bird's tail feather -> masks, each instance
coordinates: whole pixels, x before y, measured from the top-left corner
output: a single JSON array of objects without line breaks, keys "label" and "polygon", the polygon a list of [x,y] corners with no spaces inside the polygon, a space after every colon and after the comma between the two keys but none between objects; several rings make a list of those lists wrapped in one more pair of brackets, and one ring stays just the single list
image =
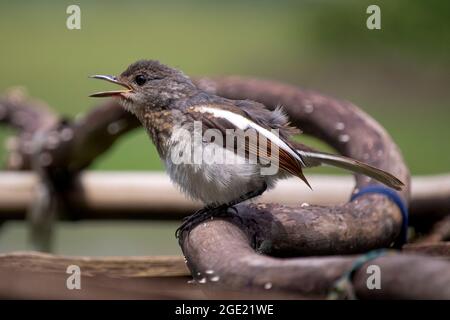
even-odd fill
[{"label": "bird's tail feather", "polygon": [[328,165],[340,168],[354,172],[366,175],[388,186],[397,190],[401,190],[404,185],[403,182],[391,174],[387,172],[364,163],[347,157],[320,152],[310,151],[296,150],[300,155],[308,167],[312,167],[320,165]]}]

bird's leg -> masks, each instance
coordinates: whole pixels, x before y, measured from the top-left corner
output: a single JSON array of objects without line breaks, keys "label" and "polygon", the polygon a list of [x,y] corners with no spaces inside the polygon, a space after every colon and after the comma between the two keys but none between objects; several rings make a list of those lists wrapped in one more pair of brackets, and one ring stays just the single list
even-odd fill
[{"label": "bird's leg", "polygon": [[193,214],[189,216],[184,218],[181,226],[176,230],[175,235],[178,239],[180,234],[186,230],[190,230],[194,226],[206,220],[214,217],[227,215],[230,212],[227,210],[231,208],[236,212],[234,213],[238,218],[237,211],[234,206],[240,203],[250,199],[258,196],[265,192],[267,188],[267,184],[264,182],[263,186],[260,188],[249,192],[225,204],[221,204],[216,206],[207,206],[197,211]]},{"label": "bird's leg", "polygon": [[228,207],[231,207],[236,205],[240,203],[255,197],[262,195],[267,189],[267,185],[264,181],[263,184],[260,188],[253,191],[251,191],[239,197],[238,199],[231,201],[224,206]]}]

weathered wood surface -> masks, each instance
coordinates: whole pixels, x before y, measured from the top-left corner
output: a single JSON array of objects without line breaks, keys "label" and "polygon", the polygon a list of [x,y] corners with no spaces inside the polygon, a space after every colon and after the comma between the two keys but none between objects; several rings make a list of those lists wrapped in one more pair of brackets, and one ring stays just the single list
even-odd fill
[{"label": "weathered wood surface", "polygon": [[419,242],[405,245],[402,250],[403,252],[410,253],[416,253],[420,254],[433,256],[444,257],[450,260],[450,242],[445,242],[431,242],[423,243]]},{"label": "weathered wood surface", "polygon": [[188,275],[188,271],[185,263],[183,257],[177,256],[153,256],[105,257],[76,257],[56,255],[34,252],[13,252],[15,253],[0,254],[0,266],[5,267],[14,268],[29,272],[35,272],[44,271],[48,273],[65,273],[68,266],[73,265],[79,266],[84,276],[95,276],[102,275],[114,278],[153,277],[184,276]]},{"label": "weathered wood surface", "polygon": [[[257,293],[235,291],[227,289],[219,289],[209,290],[206,284],[192,284],[192,279],[182,256],[117,257],[85,257],[52,255],[34,252],[16,252],[0,255],[0,298],[14,299],[205,299],[209,298],[232,299],[266,299],[270,298],[281,299],[303,298],[301,295],[267,291]],[[68,290],[66,283],[67,279],[71,274],[66,274],[67,266],[76,265],[80,267],[81,275],[81,290]]]},{"label": "weathered wood surface", "polygon": [[[338,279],[351,267],[356,258],[351,256],[332,256],[279,259],[257,253],[254,248],[252,235],[236,221],[233,223],[218,218],[214,222],[208,221],[193,230],[182,244],[192,273],[198,281],[206,278],[209,283],[212,278],[205,271],[212,270],[221,280],[210,285],[251,290],[262,290],[267,287],[284,292],[294,292],[306,295],[326,296],[332,289]],[[391,256],[380,257],[370,261],[359,268],[354,277],[352,283],[356,296],[360,298],[435,299],[450,299],[450,260],[409,254],[396,254]],[[285,245],[290,243],[289,252],[294,251],[298,257],[303,252],[320,254],[327,249],[338,254],[347,252],[338,239],[336,248],[329,240],[313,242],[304,241],[290,230],[285,230],[287,232],[258,235],[266,240],[266,247],[260,248],[274,256],[280,255],[285,256]],[[369,265],[376,265],[381,268],[381,290],[368,290],[366,285],[369,274],[365,271]],[[281,218],[283,214],[278,214],[284,223],[290,224],[289,217]],[[220,252],[221,257],[216,256],[216,252]],[[361,250],[363,245],[356,244]],[[296,251],[294,246],[300,246]],[[349,251],[355,251],[351,247]]]}]

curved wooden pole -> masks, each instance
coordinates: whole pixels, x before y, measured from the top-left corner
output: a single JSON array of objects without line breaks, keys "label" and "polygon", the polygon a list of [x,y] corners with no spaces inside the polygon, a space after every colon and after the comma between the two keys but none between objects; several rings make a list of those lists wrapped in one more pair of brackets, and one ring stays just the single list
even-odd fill
[{"label": "curved wooden pole", "polygon": [[[351,256],[336,256],[280,259],[262,254],[255,249],[254,241],[251,237],[252,232],[235,221],[215,219],[199,225],[182,241],[183,250],[188,262],[188,266],[197,282],[220,288],[229,288],[254,291],[272,290],[281,292],[320,297],[326,297],[333,289],[338,279],[351,268],[357,257]],[[441,258],[432,258],[423,256],[403,254],[395,254],[370,260],[357,269],[351,283],[357,298],[436,299],[450,299],[450,262]],[[273,242],[259,248],[264,253],[269,247],[272,254],[284,254],[288,239],[293,241],[288,249],[297,255],[315,244],[309,241],[302,242],[300,237],[292,234],[296,221],[289,222],[289,217],[281,213],[275,216],[291,224],[291,229],[282,234],[278,229]],[[381,290],[368,290],[366,283],[369,275],[366,268],[370,265],[375,265],[380,268],[381,278]],[[327,248],[334,250],[334,243],[326,239],[322,243],[318,242],[316,248]],[[263,218],[251,226],[272,225]],[[335,230],[336,234],[344,234],[346,230]],[[304,248],[294,249],[296,245]],[[299,215],[306,212],[298,212]]]}]

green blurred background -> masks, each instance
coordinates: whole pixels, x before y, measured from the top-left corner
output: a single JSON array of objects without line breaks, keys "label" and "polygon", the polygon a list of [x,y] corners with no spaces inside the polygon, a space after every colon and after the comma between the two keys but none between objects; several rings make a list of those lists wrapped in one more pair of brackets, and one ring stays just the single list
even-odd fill
[{"label": "green blurred background", "polygon": [[[89,1],[28,1],[0,4],[0,93],[13,86],[24,86],[32,96],[42,99],[60,113],[72,116],[90,109],[96,104],[87,94],[102,88],[103,84],[87,79],[88,75],[99,73],[118,74],[130,63],[141,58],[151,58],[181,69],[188,75],[223,75],[236,74],[272,78],[310,88],[353,102],[368,112],[386,128],[400,147],[413,174],[434,174],[450,170],[450,125],[450,2],[410,0],[384,1],[256,1]],[[56,252],[72,254],[153,254],[178,253],[178,247],[172,233],[177,223],[157,222],[135,223],[129,222],[60,223],[56,235]],[[125,137],[93,165],[95,170],[162,170],[154,148],[141,129]],[[12,222],[5,224],[0,232],[0,252],[28,248],[24,223]],[[75,3],[81,7],[81,30],[67,30],[66,25],[66,7]],[[366,7],[375,3],[381,7],[381,30],[367,30],[366,25]],[[0,143],[11,131],[0,127]],[[305,142],[323,147],[319,142],[305,138]],[[0,148],[0,159],[4,161],[5,151]]]}]

